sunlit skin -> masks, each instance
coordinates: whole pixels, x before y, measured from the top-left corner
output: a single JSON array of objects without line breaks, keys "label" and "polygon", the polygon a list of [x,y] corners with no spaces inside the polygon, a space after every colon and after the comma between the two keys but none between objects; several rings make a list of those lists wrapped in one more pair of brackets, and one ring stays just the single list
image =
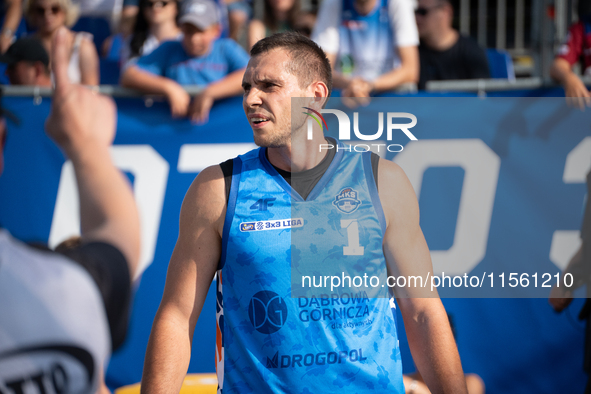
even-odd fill
[{"label": "sunlit skin", "polygon": [[[167,5],[163,6],[162,3],[153,0],[148,2],[148,6],[144,7],[144,15],[147,21],[151,24],[159,24],[169,20],[173,20],[176,16],[177,12],[177,5],[176,1],[171,0],[167,0]],[[156,5],[152,6],[152,3],[156,3]]]},{"label": "sunlit skin", "polygon": [[[60,27],[65,25],[66,16],[65,12],[59,3],[54,0],[34,0],[33,9],[33,24],[38,28],[38,34],[43,35],[50,34],[57,30]],[[55,9],[55,7],[59,8],[58,12],[54,14],[51,8]],[[38,10],[44,9],[44,13],[42,16]]]},{"label": "sunlit skin", "polygon": [[269,2],[271,6],[276,14],[276,16],[279,14],[288,12],[293,6],[295,2],[295,0],[269,0]]},{"label": "sunlit skin", "polygon": [[36,74],[35,65],[36,64],[24,61],[21,61],[9,66],[6,70],[6,75],[8,76],[9,80],[12,85],[36,85]]},{"label": "sunlit skin", "polygon": [[429,11],[426,15],[415,14],[418,31],[421,39],[428,39],[438,34],[449,25],[451,25],[451,21],[449,21],[449,16],[445,14],[447,10],[439,0],[418,0],[418,6]]},{"label": "sunlit skin", "polygon": [[219,37],[221,31],[219,24],[212,25],[206,29],[202,30],[195,26],[189,23],[184,23],[180,26],[184,36],[182,43],[183,47],[188,55],[194,57],[199,57],[208,54],[214,41]]},{"label": "sunlit skin", "polygon": [[[278,148],[290,145],[292,133],[291,102],[291,97],[306,97],[306,91],[300,88],[297,77],[284,70],[290,60],[289,55],[283,50],[274,50],[269,53],[254,57],[249,63],[245,72],[242,85],[244,90],[243,107],[248,120],[253,130],[255,143],[260,146]],[[305,116],[294,119],[294,128],[298,129],[305,123]]]},{"label": "sunlit skin", "polygon": [[[313,140],[307,141],[306,136],[306,126],[307,116],[300,111],[295,111],[292,118],[291,106],[293,97],[300,97],[307,98],[307,106],[316,107],[319,111],[322,102],[329,92],[326,86],[322,81],[316,81],[303,88],[299,85],[298,77],[286,71],[291,60],[288,52],[282,49],[277,49],[251,58],[244,75],[242,86],[244,90],[243,103],[245,114],[253,130],[255,143],[260,146],[269,148],[269,158],[273,164],[286,170],[295,171],[311,168],[318,163],[321,158],[316,155],[318,144],[325,142],[321,132],[315,132]],[[292,150],[292,142],[298,140],[297,151]],[[320,156],[324,156],[327,152],[323,152]]]}]

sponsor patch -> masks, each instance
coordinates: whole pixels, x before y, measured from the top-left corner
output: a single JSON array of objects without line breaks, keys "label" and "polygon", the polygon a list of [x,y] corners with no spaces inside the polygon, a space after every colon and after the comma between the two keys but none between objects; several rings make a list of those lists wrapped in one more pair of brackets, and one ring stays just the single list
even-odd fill
[{"label": "sponsor patch", "polygon": [[303,227],[304,223],[304,219],[300,218],[295,218],[293,219],[284,219],[263,221],[249,222],[244,222],[240,224],[240,231],[244,232],[251,231],[260,231],[273,230]]},{"label": "sponsor patch", "polygon": [[358,193],[353,189],[349,187],[342,189],[335,197],[335,199],[332,204],[342,212],[348,214],[352,213],[357,210],[361,202],[358,198]]}]

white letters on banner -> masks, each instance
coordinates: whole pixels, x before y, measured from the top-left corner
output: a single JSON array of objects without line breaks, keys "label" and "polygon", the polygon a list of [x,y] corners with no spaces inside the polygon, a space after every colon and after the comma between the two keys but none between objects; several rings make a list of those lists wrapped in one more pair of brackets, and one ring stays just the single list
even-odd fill
[{"label": "white letters on banner", "polygon": [[462,167],[465,172],[453,244],[448,250],[432,250],[431,254],[435,276],[443,272],[450,274],[463,274],[471,271],[485,256],[500,166],[500,158],[481,139],[447,139],[443,140],[423,140],[411,142],[406,145],[404,150],[395,157],[394,161],[403,168],[419,198],[424,172],[431,167]]},{"label": "white letters on banner", "polygon": [[[430,167],[461,167],[465,171],[453,244],[448,250],[431,250],[435,275],[444,271],[450,274],[462,274],[471,271],[485,256],[500,166],[500,158],[480,139],[415,140],[404,148],[393,160],[404,169],[419,198],[424,172]],[[142,246],[138,276],[151,264],[154,257],[170,164],[149,145],[119,145],[112,148],[112,156],[117,167],[135,176],[134,192],[139,209],[142,226]],[[63,164],[49,238],[49,247],[54,247],[66,238],[79,234],[79,205],[73,168],[70,161]],[[207,167],[246,152],[256,147],[253,143],[231,144],[186,144],[181,146],[177,168],[180,173],[196,173]],[[586,137],[567,156],[563,177],[564,183],[584,183],[591,166],[591,137]],[[560,268],[564,269],[569,260],[580,245],[579,230],[559,230],[554,232],[549,259]]]},{"label": "white letters on banner", "polygon": [[[586,137],[568,154],[566,159],[563,176],[563,182],[567,184],[582,183],[586,183],[586,175],[591,169],[591,137]],[[550,259],[559,269],[564,270],[572,257],[581,245],[580,232],[577,230],[556,230],[553,234],[550,252]]]},{"label": "white letters on banner", "polygon": [[[141,231],[141,246],[140,263],[135,277],[140,275],[153,261],[169,170],[169,163],[149,145],[118,145],[111,148],[112,157],[116,166],[123,171],[130,172],[135,177],[133,188],[140,215]],[[51,228],[48,242],[50,247],[54,247],[67,238],[80,234],[79,200],[72,162],[67,161],[62,168]]]}]

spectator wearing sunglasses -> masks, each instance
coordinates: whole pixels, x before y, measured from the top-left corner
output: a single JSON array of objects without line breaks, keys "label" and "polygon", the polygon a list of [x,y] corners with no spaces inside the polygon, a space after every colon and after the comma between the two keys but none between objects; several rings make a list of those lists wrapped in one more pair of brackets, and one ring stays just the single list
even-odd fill
[{"label": "spectator wearing sunglasses", "polygon": [[[78,7],[72,4],[70,0],[29,0],[25,12],[25,16],[31,25],[36,29],[35,36],[40,39],[48,54],[52,52],[52,46],[53,38],[61,26],[70,27],[74,25],[79,15]],[[82,32],[77,33],[67,29],[67,44],[69,48],[70,58],[68,73],[71,83],[77,83],[85,85],[99,85],[99,61],[97,52],[93,42],[93,38],[90,33]]]},{"label": "spectator wearing sunglasses", "polygon": [[312,39],[318,43],[326,53],[333,68],[334,88],[343,89],[342,95],[348,97],[367,97],[371,94],[398,89],[412,85],[415,90],[419,75],[418,44],[418,35],[413,13],[413,0],[324,0],[320,7]]},{"label": "spectator wearing sunglasses", "polygon": [[[149,94],[162,94],[169,100],[172,117],[189,117],[193,122],[200,123],[207,121],[210,110],[215,100],[240,94],[242,90],[241,84],[244,71],[249,59],[248,54],[232,39],[219,38],[221,29],[219,11],[215,3],[210,0],[187,0],[181,7],[179,22],[183,36],[182,41],[169,41],[163,43],[151,53],[129,62],[122,75],[121,82],[123,86],[134,88]],[[203,87],[202,91],[192,99],[181,85],[198,85]]]},{"label": "spectator wearing sunglasses", "polygon": [[427,81],[436,80],[452,80],[490,78],[487,57],[485,51],[470,37],[461,34],[452,27],[454,10],[449,0],[418,0],[418,7],[415,11],[416,20],[420,39],[419,51],[420,61],[420,68],[419,89],[424,90]]}]

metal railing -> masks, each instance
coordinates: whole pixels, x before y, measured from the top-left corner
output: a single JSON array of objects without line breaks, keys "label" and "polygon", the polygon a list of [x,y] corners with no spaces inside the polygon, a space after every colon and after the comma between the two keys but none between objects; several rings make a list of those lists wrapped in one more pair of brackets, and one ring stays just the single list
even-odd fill
[{"label": "metal railing", "polygon": [[[538,77],[531,78],[522,78],[511,81],[504,79],[486,79],[464,80],[430,81],[426,83],[426,90],[433,92],[474,92],[485,93],[488,91],[506,91],[530,89],[551,88],[561,86],[551,79],[545,79]],[[581,78],[586,86],[591,86],[591,76]]]},{"label": "metal railing", "polygon": [[[522,78],[511,81],[504,79],[484,79],[462,80],[432,81],[427,82],[426,87],[426,91],[431,92],[470,92],[505,91],[546,88],[550,88],[559,86],[553,80],[536,77],[530,78]],[[51,88],[34,86],[21,86],[5,85],[0,87],[2,91],[3,96],[12,97],[51,97],[53,91]],[[102,85],[97,87],[95,91],[114,97],[119,97],[123,98],[132,97],[142,97],[147,100],[156,98],[161,100],[161,96],[145,95],[139,91],[115,85]],[[184,88],[190,95],[195,95],[201,92],[202,87],[195,85],[185,85]],[[581,79],[587,86],[591,86],[591,75]]]},{"label": "metal railing", "polygon": [[[514,68],[521,74],[528,74],[535,77],[541,77],[545,79],[549,77],[549,69],[557,47],[565,38],[569,27],[577,18],[575,0],[476,0],[476,10],[471,9],[475,2],[468,0],[460,0],[457,11],[459,31],[465,34],[474,36],[482,47],[508,51],[515,58],[523,58],[532,62],[517,63]],[[529,25],[529,37],[527,30]],[[472,18],[476,19],[474,24]]]},{"label": "metal railing", "polygon": [[[29,86],[4,85],[0,87],[2,91],[3,96],[22,97],[51,97],[53,93],[53,89],[48,87]],[[136,90],[123,87],[116,85],[102,85],[90,88],[100,93],[114,97],[142,97],[149,98],[160,97],[153,95],[146,95]],[[203,90],[203,86],[193,85],[184,85],[183,87],[185,91],[191,95],[195,95],[199,93]]]}]

